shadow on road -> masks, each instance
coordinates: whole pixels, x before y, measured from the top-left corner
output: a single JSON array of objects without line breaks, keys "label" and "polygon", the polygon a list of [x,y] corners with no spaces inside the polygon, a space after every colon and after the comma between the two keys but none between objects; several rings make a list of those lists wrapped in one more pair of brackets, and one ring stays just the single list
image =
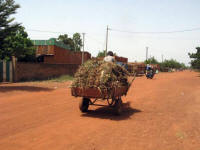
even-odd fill
[{"label": "shadow on road", "polygon": [[0,86],[0,92],[4,92],[19,91],[27,91],[31,92],[44,91],[52,91],[53,89],[43,87],[29,86]]},{"label": "shadow on road", "polygon": [[134,113],[137,113],[142,112],[142,111],[138,109],[134,109],[130,107],[130,103],[128,101],[127,103],[123,103],[123,109],[122,114],[118,116],[114,115],[114,110],[113,108],[108,106],[100,107],[95,110],[90,110],[86,113],[81,115],[84,117],[92,117],[96,118],[105,119],[116,120],[116,121],[129,119]]},{"label": "shadow on road", "polygon": [[145,75],[143,74],[137,74],[136,77],[143,77]]}]

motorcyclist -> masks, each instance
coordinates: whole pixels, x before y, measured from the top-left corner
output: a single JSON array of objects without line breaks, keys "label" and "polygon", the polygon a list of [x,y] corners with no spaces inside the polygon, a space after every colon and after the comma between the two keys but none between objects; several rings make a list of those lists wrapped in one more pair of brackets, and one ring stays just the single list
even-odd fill
[{"label": "motorcyclist", "polygon": [[153,78],[154,74],[154,71],[152,66],[148,64],[147,63],[146,70],[146,77],[149,78]]}]

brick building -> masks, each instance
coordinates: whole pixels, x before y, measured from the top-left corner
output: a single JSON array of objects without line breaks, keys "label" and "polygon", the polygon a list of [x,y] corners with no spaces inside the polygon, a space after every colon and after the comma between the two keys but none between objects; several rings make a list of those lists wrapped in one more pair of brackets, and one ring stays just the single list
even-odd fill
[{"label": "brick building", "polygon": [[141,75],[145,73],[146,68],[146,64],[142,62],[131,62],[129,63],[128,64],[128,68],[130,69],[128,69],[130,73],[136,73],[136,75]]},{"label": "brick building", "polygon": [[[36,55],[38,59],[38,61],[50,64],[81,64],[82,62],[82,52],[77,52],[71,51],[69,47],[68,46],[61,42],[56,41],[56,39],[52,38],[53,39],[45,40],[33,40],[33,42],[36,48]],[[86,61],[89,59],[91,59],[91,54],[88,52],[84,52],[84,61]]]}]

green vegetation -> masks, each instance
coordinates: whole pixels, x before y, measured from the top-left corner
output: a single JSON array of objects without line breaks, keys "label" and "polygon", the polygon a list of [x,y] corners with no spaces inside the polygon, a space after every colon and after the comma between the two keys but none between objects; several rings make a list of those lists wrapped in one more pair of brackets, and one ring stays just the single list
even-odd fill
[{"label": "green vegetation", "polygon": [[173,59],[167,60],[166,60],[162,62],[157,61],[154,57],[152,57],[145,61],[146,64],[157,64],[161,67],[160,68],[161,71],[167,69],[171,68],[172,69],[185,69],[186,67],[184,63],[181,63]]},{"label": "green vegetation", "polygon": [[82,41],[80,33],[74,33],[72,38],[68,37],[68,36],[67,34],[61,35],[58,37],[58,41],[62,42],[67,45],[69,46],[70,50],[75,51],[81,51],[82,43]]},{"label": "green vegetation", "polygon": [[173,59],[169,59],[171,60],[165,60],[164,62],[160,63],[159,64],[161,69],[167,68],[178,69],[185,69],[186,67],[184,63],[180,63],[177,61]]},{"label": "green vegetation", "polygon": [[[97,55],[97,57],[104,57],[105,55],[105,50],[101,51],[99,51]],[[117,56],[117,53],[114,53],[114,56]]]},{"label": "green vegetation", "polygon": [[196,47],[197,52],[195,53],[188,53],[189,57],[192,59],[191,62],[191,67],[194,69],[200,69],[200,47]]},{"label": "green vegetation", "polygon": [[14,0],[0,0],[0,59],[6,60],[10,60],[12,56],[13,56],[17,57],[19,61],[34,61],[35,55],[35,50],[31,41],[28,37],[28,34],[24,31],[24,27],[20,26],[22,25],[18,23],[13,23],[14,20],[15,19],[10,16],[14,14],[15,14],[17,9],[21,7],[17,4],[16,4]]},{"label": "green vegetation", "polygon": [[159,62],[153,57],[152,57],[147,60],[145,60],[145,64],[159,64]]},{"label": "green vegetation", "polygon": [[73,34],[74,50],[77,51],[81,51],[82,43],[81,35],[78,33],[77,33]]},{"label": "green vegetation", "polygon": [[54,78],[52,78],[48,80],[45,81],[56,82],[64,82],[69,81],[74,79],[72,76],[68,75],[62,75],[62,76]]},{"label": "green vegetation", "polygon": [[101,51],[99,51],[97,55],[97,57],[104,57],[105,55],[105,50]]}]

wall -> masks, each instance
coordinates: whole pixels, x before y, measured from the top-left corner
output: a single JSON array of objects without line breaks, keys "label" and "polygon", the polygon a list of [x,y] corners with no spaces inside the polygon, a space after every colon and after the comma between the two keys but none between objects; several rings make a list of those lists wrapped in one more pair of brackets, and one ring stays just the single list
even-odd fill
[{"label": "wall", "polygon": [[36,48],[36,55],[53,55],[54,53],[54,46],[48,45],[38,45],[40,46],[35,46]]},{"label": "wall", "polygon": [[115,60],[119,62],[128,63],[128,58],[123,57],[115,56]]},{"label": "wall", "polygon": [[144,74],[146,69],[146,64],[142,62],[141,63],[137,62],[132,63],[134,62],[131,63],[130,61],[129,65],[132,65],[134,68],[137,74]]},{"label": "wall", "polygon": [[21,81],[32,80],[49,79],[47,78],[53,77],[60,76],[65,74],[72,75],[75,73],[79,66],[80,65],[72,64],[53,64],[35,63],[23,63],[17,62],[16,66],[15,67],[15,82]]},{"label": "wall", "polygon": [[[74,52],[70,50],[65,49],[54,45],[49,45],[47,46],[36,46],[37,50],[37,55],[45,55],[44,58],[44,63],[53,64],[81,64],[82,62],[82,52]],[[91,59],[91,54],[87,52],[84,52],[84,61],[88,61],[86,60]]]},{"label": "wall", "polygon": [[[66,64],[81,64],[82,62],[82,52],[75,52],[68,50],[66,50],[62,48],[55,46],[54,47],[54,62],[52,62],[53,63],[57,63],[57,64],[61,63]],[[84,52],[84,60],[86,61],[91,58],[91,54],[87,52]],[[45,63],[51,63],[51,62],[50,62],[46,60],[45,59]]]},{"label": "wall", "polygon": [[12,61],[1,61],[0,59],[0,82],[12,82],[13,80],[13,72]]}]

